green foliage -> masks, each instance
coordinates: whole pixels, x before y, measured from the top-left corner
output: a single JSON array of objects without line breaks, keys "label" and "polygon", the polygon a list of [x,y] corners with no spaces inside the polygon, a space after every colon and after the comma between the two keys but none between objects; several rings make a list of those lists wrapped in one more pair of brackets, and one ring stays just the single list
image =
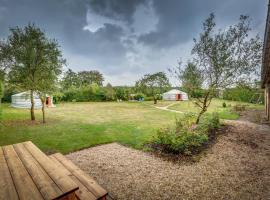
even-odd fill
[{"label": "green foliage", "polygon": [[78,74],[77,75],[79,79],[79,83],[81,86],[90,85],[94,83],[98,85],[98,86],[102,86],[103,84],[104,79],[103,76],[100,72],[95,70],[90,70],[92,71],[84,71],[78,72]]},{"label": "green foliage", "polygon": [[160,129],[157,133],[157,137],[154,138],[154,143],[162,147],[165,151],[174,153],[178,153],[185,154],[189,155],[200,150],[200,148],[208,142],[208,139],[211,135],[213,130],[219,127],[219,117],[216,113],[211,116],[203,118],[203,119],[197,126],[195,123],[197,118],[192,114],[186,114],[184,117],[177,119],[174,127],[168,127],[164,129]]},{"label": "green foliage", "polygon": [[[1,100],[4,94],[4,86],[2,81],[0,81],[0,100]],[[1,102],[1,101],[0,102]]]},{"label": "green foliage", "polygon": [[105,93],[106,99],[106,101],[114,101],[116,98],[116,94],[114,89],[110,83],[108,83],[105,88],[103,88]]},{"label": "green foliage", "polygon": [[2,81],[0,81],[0,123],[2,119],[2,99],[4,92],[4,87]]},{"label": "green foliage", "polygon": [[[35,120],[33,94],[35,91],[39,96],[44,105],[46,94],[52,93],[55,89],[58,80],[58,76],[62,73],[62,66],[66,61],[62,58],[62,54],[60,50],[57,41],[47,38],[44,32],[33,24],[29,24],[23,28],[16,27],[10,29],[10,34],[7,40],[0,45],[0,50],[5,57],[5,63],[8,73],[8,80],[10,84],[21,90],[27,91],[30,90],[31,98],[31,120]],[[45,113],[44,115],[43,114],[45,120]]]},{"label": "green foliage", "polygon": [[194,39],[194,46],[192,50],[192,53],[197,64],[203,81],[202,85],[205,85],[205,91],[202,98],[197,98],[195,104],[201,110],[198,115],[196,123],[199,123],[200,118],[207,110],[213,97],[215,97],[218,90],[222,90],[234,85],[242,80],[253,81],[258,78],[258,76],[260,69],[262,54],[262,42],[258,35],[252,38],[248,35],[251,30],[249,17],[241,15],[237,24],[230,26],[224,30],[216,30],[215,16],[212,12],[209,17],[203,22],[203,30],[198,39]]},{"label": "green foliage", "polygon": [[146,96],[142,93],[137,93],[134,95],[134,99],[139,101],[140,100],[144,99],[145,97]]},{"label": "green foliage", "polygon": [[217,112],[213,112],[211,116],[207,116],[209,117],[205,119],[208,119],[203,122],[207,124],[208,124],[208,128],[209,130],[214,129],[216,129],[220,127],[220,118],[218,113]]},{"label": "green foliage", "polygon": [[34,25],[30,24],[23,28],[17,27],[10,29],[11,33],[5,45],[5,50],[10,62],[8,66],[9,70],[8,77],[9,83],[14,85],[22,90],[27,90],[38,91],[42,92],[44,90],[48,91],[53,89],[56,84],[57,77],[61,72],[62,66],[65,62],[59,49],[59,45],[55,40],[51,40],[47,38],[44,32],[39,28]]},{"label": "green foliage", "polygon": [[63,99],[64,95],[64,93],[57,91],[59,92],[54,92],[53,95],[53,103],[56,104],[60,103]]},{"label": "green foliage", "polygon": [[81,71],[77,73],[73,71],[70,69],[68,69],[64,74],[64,76],[61,82],[62,89],[65,90],[69,89],[71,87],[80,87],[90,85],[94,83],[98,85],[98,86],[102,86],[103,84],[104,78],[102,74],[98,71],[94,70],[88,71]]},{"label": "green foliage", "polygon": [[152,97],[145,97],[144,100],[147,101],[153,101],[155,99]]},{"label": "green foliage", "polygon": [[179,62],[177,67],[170,69],[169,70],[170,73],[180,82],[182,86],[181,87],[182,90],[188,93],[189,97],[194,97],[192,98],[201,97],[202,95],[202,89],[201,89],[203,81],[201,74],[201,72],[195,63],[189,61],[183,68],[182,63],[183,62]]},{"label": "green foliage", "polygon": [[155,100],[157,95],[161,94],[168,90],[169,87],[170,89],[170,85],[169,80],[164,72],[157,72],[159,73],[151,74],[147,74],[139,80],[136,82],[135,87],[137,92],[140,92],[144,94],[149,97],[153,97]]},{"label": "green foliage", "polygon": [[118,86],[120,87],[116,87],[114,88],[115,90],[116,99],[121,100],[129,100],[130,96],[131,93],[133,92],[132,88],[123,86]]},{"label": "green foliage", "polygon": [[223,102],[222,105],[223,108],[226,108],[227,106],[225,102]]},{"label": "green foliage", "polygon": [[96,84],[94,83],[92,84],[87,86],[79,87],[81,88],[72,87],[65,91],[64,90],[63,100],[66,101],[80,102],[95,101],[105,101],[106,99],[105,91]]},{"label": "green foliage", "polygon": [[255,88],[252,87],[247,84],[239,84],[239,85],[233,88],[229,88],[224,91],[223,94],[223,99],[230,100],[245,102],[252,103],[258,103],[263,104],[264,102],[264,95],[262,90]]}]

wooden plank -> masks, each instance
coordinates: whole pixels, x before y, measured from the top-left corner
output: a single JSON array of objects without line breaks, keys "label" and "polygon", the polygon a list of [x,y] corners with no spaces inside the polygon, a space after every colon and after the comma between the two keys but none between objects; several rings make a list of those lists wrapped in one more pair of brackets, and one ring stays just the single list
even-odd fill
[{"label": "wooden plank", "polygon": [[107,191],[98,184],[94,179],[84,172],[69,160],[65,158],[62,154],[58,153],[54,154],[54,157],[62,163],[73,175],[77,177],[84,186],[99,199],[100,198],[107,195]]},{"label": "wooden plank", "polygon": [[28,172],[31,176],[37,187],[44,198],[45,199],[49,199],[47,200],[54,199],[60,197],[63,193],[58,187],[44,170],[24,146],[22,143],[21,143],[13,145],[13,146],[17,154],[21,160]]},{"label": "wooden plank", "polygon": [[12,179],[8,166],[6,162],[2,148],[0,146],[0,199],[12,199],[16,200],[18,199],[18,195]]},{"label": "wooden plank", "polygon": [[79,190],[76,190],[75,192],[78,199],[83,200],[96,200],[97,198],[79,181],[79,179],[72,174],[71,173],[71,172],[66,169],[64,165],[57,160],[58,159],[54,157],[54,154],[49,156],[53,161],[59,168],[63,169],[64,173],[72,178],[73,181],[79,186]]},{"label": "wooden plank", "polygon": [[31,154],[46,172],[56,184],[62,191],[62,192],[66,194],[71,193],[76,190],[78,189],[78,187],[76,183],[69,177],[65,175],[65,174],[62,170],[57,167],[54,162],[39,149],[31,142],[24,142],[23,144],[24,146]]},{"label": "wooden plank", "polygon": [[3,151],[13,180],[15,186],[20,200],[32,200],[43,199],[43,198],[33,181],[28,173],[25,168],[23,164],[19,158],[12,145],[8,145],[3,147]]}]

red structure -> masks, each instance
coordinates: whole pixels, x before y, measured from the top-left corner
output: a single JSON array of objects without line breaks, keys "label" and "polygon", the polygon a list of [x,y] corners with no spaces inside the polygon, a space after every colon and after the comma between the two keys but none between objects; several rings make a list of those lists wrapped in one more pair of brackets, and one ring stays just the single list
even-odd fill
[{"label": "red structure", "polygon": [[176,97],[176,101],[178,101],[182,100],[181,95],[182,94],[177,94]]}]

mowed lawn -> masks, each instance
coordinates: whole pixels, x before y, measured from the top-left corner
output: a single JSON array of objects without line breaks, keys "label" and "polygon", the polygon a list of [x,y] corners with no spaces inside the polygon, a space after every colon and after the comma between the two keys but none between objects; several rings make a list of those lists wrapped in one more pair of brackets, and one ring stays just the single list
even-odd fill
[{"label": "mowed lawn", "polygon": [[[19,109],[11,108],[8,103],[3,105],[3,124],[0,128],[0,146],[31,140],[40,148],[47,153],[59,152],[66,153],[101,144],[116,142],[136,148],[141,149],[144,143],[152,139],[158,129],[174,123],[175,118],[183,114],[160,110],[152,106],[153,102],[89,102],[85,103],[67,103],[57,104],[56,108],[46,109],[47,124],[41,124],[41,110],[36,110],[37,123],[31,123],[29,110],[25,109]],[[231,107],[226,108],[222,108],[222,104],[223,100],[214,100],[209,110],[211,112],[218,110],[222,118],[234,119],[238,118],[238,114],[230,111]],[[178,102],[169,108],[185,112],[196,111],[193,102]],[[176,102],[159,102],[157,106],[164,106]],[[231,106],[237,103],[231,102]],[[254,106],[260,108],[263,106]]]},{"label": "mowed lawn", "polygon": [[[4,104],[3,109],[3,124],[0,135],[0,146],[15,143],[31,140],[40,148],[47,153],[59,152],[66,153],[96,145],[113,142],[118,142],[122,144],[131,146],[135,148],[141,148],[145,142],[151,140],[157,129],[173,123],[175,118],[182,114],[173,113],[166,111],[159,110],[151,106],[135,102],[90,102],[86,103],[69,103],[57,104],[57,108],[52,108],[46,109],[47,124],[37,123],[32,125],[29,120],[30,116],[29,110],[25,109],[17,109],[9,107],[9,104]],[[36,115],[37,121],[41,121],[41,111],[36,109]]]},{"label": "mowed lawn", "polygon": [[[254,104],[241,102],[224,100],[218,99],[212,99],[211,103],[206,113],[211,113],[215,112],[219,113],[220,118],[223,119],[232,119],[232,120],[240,118],[238,113],[234,111],[233,106],[238,105],[245,105],[248,107],[246,108],[259,109],[264,109],[264,106],[260,104]],[[169,109],[176,110],[180,111],[185,112],[199,113],[200,109],[190,100],[191,101],[184,101],[180,103],[178,103],[168,107]],[[223,101],[226,105],[226,107],[223,107]]]}]

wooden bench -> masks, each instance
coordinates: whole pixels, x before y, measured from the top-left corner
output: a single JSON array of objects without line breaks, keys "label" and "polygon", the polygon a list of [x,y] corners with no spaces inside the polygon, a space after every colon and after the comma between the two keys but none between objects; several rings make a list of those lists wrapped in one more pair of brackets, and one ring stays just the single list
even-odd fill
[{"label": "wooden bench", "polygon": [[70,161],[65,158],[62,154],[54,154],[49,157],[41,151],[31,142],[25,142],[16,144],[0,147],[0,200],[3,199],[7,200],[11,199],[30,200],[50,200],[55,199],[66,200],[87,199],[91,200],[102,199],[106,199],[107,192],[93,180],[90,176],[86,174]]},{"label": "wooden bench", "polygon": [[79,191],[78,189],[75,193],[78,199],[85,200],[95,200],[100,199],[105,200],[107,195],[108,195],[108,192],[104,189],[94,180],[92,178],[73,163],[61,154],[57,153],[49,156],[60,168],[63,168],[63,172],[68,176],[79,186]]},{"label": "wooden bench", "polygon": [[31,142],[25,142],[17,144],[0,147],[0,199],[23,199],[27,200],[34,199],[47,199],[45,200],[54,199],[76,199],[75,192],[78,188],[77,184],[68,176],[48,157],[42,152]]}]

